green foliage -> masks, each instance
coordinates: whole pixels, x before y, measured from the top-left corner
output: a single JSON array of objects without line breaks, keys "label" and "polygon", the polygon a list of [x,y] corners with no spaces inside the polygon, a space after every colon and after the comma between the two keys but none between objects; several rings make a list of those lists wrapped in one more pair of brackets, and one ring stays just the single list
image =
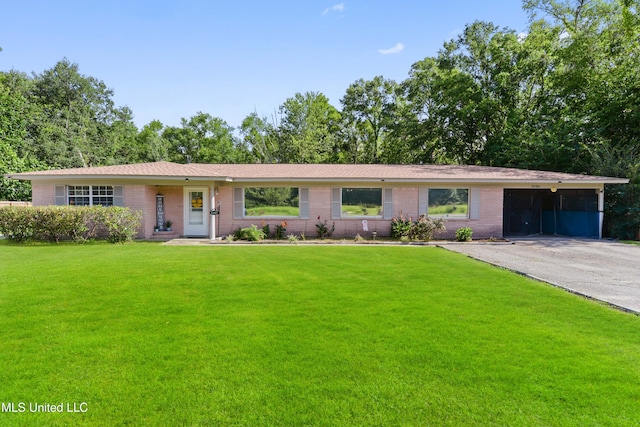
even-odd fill
[{"label": "green foliage", "polygon": [[410,240],[427,241],[432,240],[434,234],[446,231],[445,223],[444,220],[439,218],[433,219],[423,214],[419,216],[417,220],[413,223],[408,236]]},{"label": "green foliage", "polygon": [[264,240],[267,236],[263,230],[264,229],[258,229],[257,225],[252,224],[250,227],[244,228],[240,228],[235,231],[233,235],[236,240],[255,241],[259,241]]},{"label": "green foliage", "polygon": [[3,234],[8,239],[18,243],[21,243],[33,237],[34,233],[34,217],[35,211],[26,207],[4,207],[0,209],[0,234]]},{"label": "green foliage", "polygon": [[142,215],[141,211],[134,211],[124,207],[106,207],[102,209],[104,224],[107,230],[107,240],[113,243],[121,243],[133,240],[135,237],[140,226]]},{"label": "green foliage", "polygon": [[281,240],[285,238],[287,229],[286,231],[287,222],[284,222],[284,221],[279,224],[276,225],[275,236],[276,239]]},{"label": "green foliage", "polygon": [[390,130],[394,122],[394,112],[397,104],[395,99],[398,95],[398,84],[381,76],[377,76],[369,81],[359,79],[347,88],[345,95],[341,100],[342,108],[343,138],[345,161],[349,163],[381,163],[386,144],[391,144]]},{"label": "green foliage", "polygon": [[425,241],[431,241],[434,235],[446,231],[445,222],[442,218],[433,219],[424,214],[419,216],[416,220],[402,216],[392,218],[391,225],[391,237],[400,239],[404,241],[412,240]]},{"label": "green foliage", "polygon": [[459,242],[464,242],[471,241],[472,239],[473,232],[472,228],[468,227],[463,227],[458,229],[457,228],[455,235],[455,240]]},{"label": "green foliage", "polygon": [[413,222],[412,218],[408,218],[401,215],[400,217],[396,217],[392,218],[391,223],[391,237],[399,239],[404,237],[408,238]]},{"label": "green foliage", "polygon": [[279,108],[281,119],[277,130],[279,141],[277,160],[282,163],[330,163],[335,161],[335,154],[337,146],[337,134],[340,118],[340,113],[329,102],[328,98],[319,92],[306,92],[305,94],[297,93],[292,98],[288,98]]},{"label": "green foliage", "polygon": [[221,119],[199,111],[197,114],[189,119],[181,118],[181,128],[173,127],[166,127],[162,134],[162,138],[166,140],[170,148],[169,160],[180,163],[234,163],[238,160],[236,148],[238,142],[233,134],[234,129]]},{"label": "green foliage", "polygon": [[32,211],[32,216],[34,232],[34,238],[40,240],[44,240],[52,242],[58,242],[61,240],[68,240],[81,241],[88,230],[87,221],[87,215],[88,209],[84,207],[80,209],[64,206],[45,206],[47,207],[26,208]]},{"label": "green foliage", "polygon": [[321,217],[318,216],[316,225],[315,223],[317,237],[318,236],[321,239],[331,237],[331,236],[335,230],[335,223],[334,221],[329,229],[328,220],[321,221]]},{"label": "green foliage", "polygon": [[24,242],[30,239],[57,242],[64,240],[71,240],[77,242],[83,242],[90,239],[105,239],[113,243],[119,243],[133,240],[138,232],[141,220],[141,212],[122,207],[104,207],[100,206],[88,207],[53,206],[43,206],[41,207],[6,207],[0,208],[0,233],[5,235],[8,239],[18,243]]}]

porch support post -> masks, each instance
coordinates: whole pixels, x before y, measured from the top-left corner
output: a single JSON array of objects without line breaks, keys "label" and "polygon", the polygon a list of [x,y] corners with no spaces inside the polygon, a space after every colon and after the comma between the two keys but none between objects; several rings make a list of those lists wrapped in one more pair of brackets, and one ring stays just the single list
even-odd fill
[{"label": "porch support post", "polygon": [[598,194],[598,207],[599,227],[599,239],[602,239],[603,233],[604,208],[604,185],[603,187],[597,190],[596,190]]},{"label": "porch support post", "polygon": [[[216,215],[211,215],[209,211],[207,214],[209,214],[210,218],[210,240],[213,241],[216,239]],[[215,185],[211,186],[210,187],[210,206],[209,204],[210,210],[214,210],[216,208],[215,199],[216,199],[215,194]]]}]

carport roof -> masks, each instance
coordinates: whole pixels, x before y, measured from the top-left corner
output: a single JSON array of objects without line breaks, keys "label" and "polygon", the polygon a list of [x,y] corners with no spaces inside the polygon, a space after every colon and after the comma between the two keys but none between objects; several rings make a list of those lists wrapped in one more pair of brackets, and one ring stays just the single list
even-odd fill
[{"label": "carport roof", "polygon": [[162,161],[149,163],[51,170],[6,174],[8,178],[33,181],[59,179],[103,178],[132,179],[168,179],[221,180],[233,182],[290,181],[304,182],[323,181],[378,181],[401,182],[464,182],[549,183],[602,184],[627,183],[627,179],[556,172],[467,165],[404,165],[334,164],[182,164]]}]

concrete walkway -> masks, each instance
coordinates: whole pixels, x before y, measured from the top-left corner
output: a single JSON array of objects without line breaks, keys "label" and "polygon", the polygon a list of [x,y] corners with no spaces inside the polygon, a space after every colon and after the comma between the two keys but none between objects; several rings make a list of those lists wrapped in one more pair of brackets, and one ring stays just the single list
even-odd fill
[{"label": "concrete walkway", "polygon": [[604,240],[557,238],[533,238],[531,239],[513,239],[506,243],[438,243],[442,247],[514,271],[568,290],[574,293],[605,302],[625,310],[640,313],[640,246],[625,244]]}]

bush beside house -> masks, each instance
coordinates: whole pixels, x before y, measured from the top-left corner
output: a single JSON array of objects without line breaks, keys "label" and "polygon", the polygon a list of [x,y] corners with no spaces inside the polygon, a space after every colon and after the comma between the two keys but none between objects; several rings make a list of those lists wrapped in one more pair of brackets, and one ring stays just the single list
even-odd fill
[{"label": "bush beside house", "polygon": [[141,223],[141,213],[125,207],[104,207],[100,206],[86,207],[52,206],[26,207],[18,207],[12,206],[0,208],[0,234],[5,235],[7,239],[16,242],[24,242],[28,240],[35,240],[57,242],[65,240],[79,242],[90,240],[107,240],[113,243],[132,241],[136,236]]}]

